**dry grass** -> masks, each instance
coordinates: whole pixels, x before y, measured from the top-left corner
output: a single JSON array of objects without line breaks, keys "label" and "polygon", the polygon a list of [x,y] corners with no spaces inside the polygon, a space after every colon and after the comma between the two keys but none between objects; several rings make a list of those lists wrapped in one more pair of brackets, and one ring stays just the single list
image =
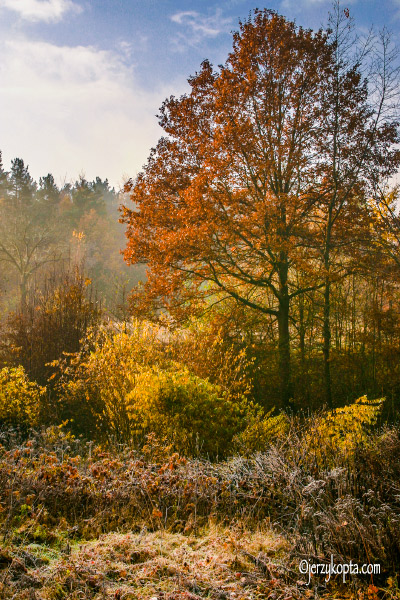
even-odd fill
[{"label": "dry grass", "polygon": [[223,527],[217,524],[210,524],[197,534],[184,535],[163,530],[149,531],[144,527],[140,533],[107,533],[95,540],[70,544],[67,540],[55,550],[45,545],[33,544],[3,548],[0,555],[0,600],[180,600],[198,600],[207,598],[211,600],[300,600],[304,598],[324,598],[328,600],[352,599],[357,600],[399,599],[400,595],[395,580],[383,590],[359,581],[350,582],[344,587],[334,580],[327,588],[322,578],[309,587],[299,575],[291,553],[291,546],[285,538],[273,532],[267,525],[252,532],[240,527]]},{"label": "dry grass", "polygon": [[[317,468],[307,445],[293,436],[284,448],[270,447],[265,453],[214,463],[204,460],[187,460],[154,444],[149,455],[124,450],[116,454],[75,441],[56,428],[28,440],[4,439],[5,445],[0,448],[0,533],[3,545],[0,549],[0,600],[124,600],[172,600],[180,598],[297,600],[308,598],[371,600],[400,600],[397,578],[398,572],[399,474],[400,438],[395,430],[376,438],[378,445],[357,454],[356,466],[337,461],[337,468]],[[326,586],[323,575],[309,587],[298,571],[299,559],[305,557],[315,562],[328,562],[332,553],[336,562],[381,562],[381,579],[353,578],[344,586],[334,579]]]},{"label": "dry grass", "polygon": [[[49,600],[66,598],[73,600],[83,598],[98,599],[137,600],[186,598],[235,599],[278,598],[290,594],[295,598],[301,598],[300,592],[290,584],[285,559],[289,546],[284,539],[269,530],[254,532],[224,528],[213,524],[200,535],[185,535],[163,531],[149,532],[145,528],[138,534],[106,534],[94,541],[77,544],[70,548],[67,544],[56,553],[43,549],[40,553],[36,544],[8,552],[8,565],[2,571],[0,589],[2,598]],[[3,550],[3,567],[7,559]]]}]

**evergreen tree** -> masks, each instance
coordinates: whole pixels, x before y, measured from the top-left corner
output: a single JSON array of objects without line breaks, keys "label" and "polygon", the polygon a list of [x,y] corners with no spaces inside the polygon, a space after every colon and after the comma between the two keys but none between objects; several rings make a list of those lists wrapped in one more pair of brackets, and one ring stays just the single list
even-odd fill
[{"label": "evergreen tree", "polygon": [[57,205],[60,200],[60,191],[55,182],[53,175],[49,173],[49,174],[39,179],[39,189],[37,193],[37,198],[44,204],[48,205],[49,207]]},{"label": "evergreen tree", "polygon": [[18,207],[28,206],[32,203],[36,189],[36,185],[28,171],[28,166],[25,166],[24,162],[21,158],[16,158],[12,161],[9,179],[9,196],[15,206]]},{"label": "evergreen tree", "polygon": [[4,171],[2,157],[2,153],[0,150],[0,199],[4,198],[7,196],[8,188],[8,183],[7,172]]},{"label": "evergreen tree", "polygon": [[102,182],[100,178],[97,177],[96,181],[92,182],[87,181],[82,175],[75,183],[71,190],[72,208],[70,212],[71,224],[76,227],[83,215],[93,210],[99,215],[104,215],[106,211],[104,197],[104,183],[108,188],[108,182]]}]

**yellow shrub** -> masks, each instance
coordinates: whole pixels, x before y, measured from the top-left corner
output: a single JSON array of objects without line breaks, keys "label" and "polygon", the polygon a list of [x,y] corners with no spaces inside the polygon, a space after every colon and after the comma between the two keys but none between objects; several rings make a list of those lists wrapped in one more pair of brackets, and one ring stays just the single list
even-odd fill
[{"label": "yellow shrub", "polygon": [[104,436],[109,437],[121,442],[130,440],[131,434],[131,424],[126,408],[126,397],[134,387],[136,375],[145,364],[162,363],[164,359],[163,345],[159,338],[159,332],[157,328],[150,325],[134,322],[128,331],[102,331],[100,336],[89,336],[88,344],[92,349],[89,353],[78,355],[69,366],[65,367],[62,375],[59,393],[62,406],[62,418],[74,419],[76,429],[88,435],[93,435],[95,429]]},{"label": "yellow shrub", "polygon": [[[237,393],[233,395],[218,385],[190,373],[188,369],[170,358],[165,332],[153,326],[136,323],[126,333],[112,332],[104,333],[101,339],[93,342],[94,349],[87,357],[77,359],[69,369],[62,390],[65,399],[76,412],[85,413],[85,406],[90,408],[93,421],[102,435],[125,443],[133,440],[144,441],[146,435],[153,432],[162,437],[168,437],[176,450],[194,454],[197,450],[214,455],[226,452],[234,435],[245,428],[248,415],[255,412],[253,405]],[[80,418],[71,414],[76,421]]]},{"label": "yellow shrub", "polygon": [[236,437],[235,442],[238,449],[241,453],[246,453],[265,450],[267,446],[284,438],[289,430],[289,420],[288,416],[284,414],[272,415],[273,409],[264,415],[261,411],[252,417],[245,430]]},{"label": "yellow shrub", "polygon": [[319,460],[323,461],[327,454],[334,456],[338,453],[345,456],[350,457],[358,445],[367,444],[369,440],[369,434],[370,430],[376,423],[382,408],[384,399],[380,399],[372,402],[368,401],[366,396],[363,396],[350,405],[332,410],[324,416],[316,420],[307,435],[307,441],[309,448],[313,450]]},{"label": "yellow shrub", "polygon": [[191,321],[186,329],[176,331],[171,338],[171,349],[178,362],[185,365],[190,371],[200,377],[209,379],[229,392],[230,396],[248,396],[253,388],[250,374],[254,360],[247,357],[246,349],[234,344],[228,337],[221,326],[217,322],[196,318]]},{"label": "yellow shrub", "polygon": [[15,368],[10,368],[6,367],[0,370],[0,422],[15,425],[32,426],[37,425],[42,404],[46,389],[29,380],[22,366]]},{"label": "yellow shrub", "polygon": [[244,427],[247,412],[254,412],[253,406],[244,399],[233,399],[218,386],[192,374],[186,369],[176,364],[171,364],[169,370],[163,370],[156,367],[146,368],[136,376],[135,385],[127,397],[127,411],[135,433],[141,435],[154,431],[157,436],[169,438],[177,451],[192,454],[198,451],[211,455],[224,454],[228,450],[233,436]]}]

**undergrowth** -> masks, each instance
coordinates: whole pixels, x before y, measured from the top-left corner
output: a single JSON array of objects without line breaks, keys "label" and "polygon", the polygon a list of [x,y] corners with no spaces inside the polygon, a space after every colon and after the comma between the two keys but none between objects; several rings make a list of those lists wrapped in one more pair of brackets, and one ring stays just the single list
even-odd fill
[{"label": "undergrowth", "polygon": [[[29,576],[23,552],[28,552],[31,568],[39,569],[36,582],[31,587],[38,598],[118,597],[115,585],[111,586],[114,596],[99,595],[106,583],[94,587],[88,596],[74,595],[75,583],[49,595],[38,595],[44,585],[38,574],[42,565],[52,561],[51,556],[43,556],[43,552],[57,552],[57,569],[68,569],[72,548],[92,543],[113,535],[162,535],[182,540],[182,536],[194,536],[197,540],[208,535],[211,525],[236,533],[230,536],[238,541],[245,535],[256,535],[261,529],[285,540],[285,575],[278,576],[280,589],[292,585],[292,597],[306,597],[296,565],[302,557],[318,562],[329,562],[333,555],[335,562],[380,563],[382,576],[362,583],[369,586],[368,598],[396,598],[398,565],[400,558],[400,435],[396,427],[373,429],[380,403],[371,403],[370,418],[364,420],[364,427],[341,430],[330,423],[331,415],[322,415],[302,423],[293,419],[289,424],[286,436],[267,446],[264,451],[219,461],[179,456],[166,441],[149,435],[145,446],[138,451],[125,446],[110,449],[76,438],[61,427],[52,427],[22,440],[10,429],[3,432],[0,450],[0,521],[3,546],[0,562],[3,597],[24,598],[17,594],[22,576]],[[283,598],[270,584],[256,595],[250,584],[248,598]],[[199,586],[199,592],[188,590],[194,597],[235,597],[214,595]],[[339,412],[335,423],[348,420],[348,411]],[[193,596],[160,596],[154,593],[153,597],[188,598]],[[120,598],[147,597],[125,595],[121,592]],[[259,573],[261,559],[254,564]],[[38,563],[33,557],[39,548]],[[170,593],[167,585],[163,593]]]}]

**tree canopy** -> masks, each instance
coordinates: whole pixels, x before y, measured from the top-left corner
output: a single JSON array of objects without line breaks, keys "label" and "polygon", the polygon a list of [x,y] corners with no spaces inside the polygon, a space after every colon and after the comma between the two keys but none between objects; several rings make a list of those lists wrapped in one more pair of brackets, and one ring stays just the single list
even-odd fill
[{"label": "tree canopy", "polygon": [[334,224],[342,218],[342,230],[364,220],[366,195],[378,178],[391,175],[399,163],[399,153],[392,148],[398,140],[397,123],[383,120],[370,101],[368,87],[358,64],[348,64],[341,57],[337,30],[332,32],[304,30],[272,10],[255,11],[233,36],[233,49],[224,65],[216,71],[208,61],[204,61],[199,72],[188,80],[192,90],[180,98],[170,97],[161,106],[160,123],[166,134],[152,151],[144,170],[128,186],[135,209],[124,208],[123,219],[127,224],[126,261],[131,264],[142,262],[148,264],[148,276],[144,288],[133,291],[132,300],[135,309],[147,311],[164,309],[177,319],[204,306],[204,301],[215,302],[228,298],[274,318],[278,324],[282,402],[286,407],[292,394],[290,360],[290,306],[293,299],[310,291],[329,286],[332,249],[334,245]]}]

